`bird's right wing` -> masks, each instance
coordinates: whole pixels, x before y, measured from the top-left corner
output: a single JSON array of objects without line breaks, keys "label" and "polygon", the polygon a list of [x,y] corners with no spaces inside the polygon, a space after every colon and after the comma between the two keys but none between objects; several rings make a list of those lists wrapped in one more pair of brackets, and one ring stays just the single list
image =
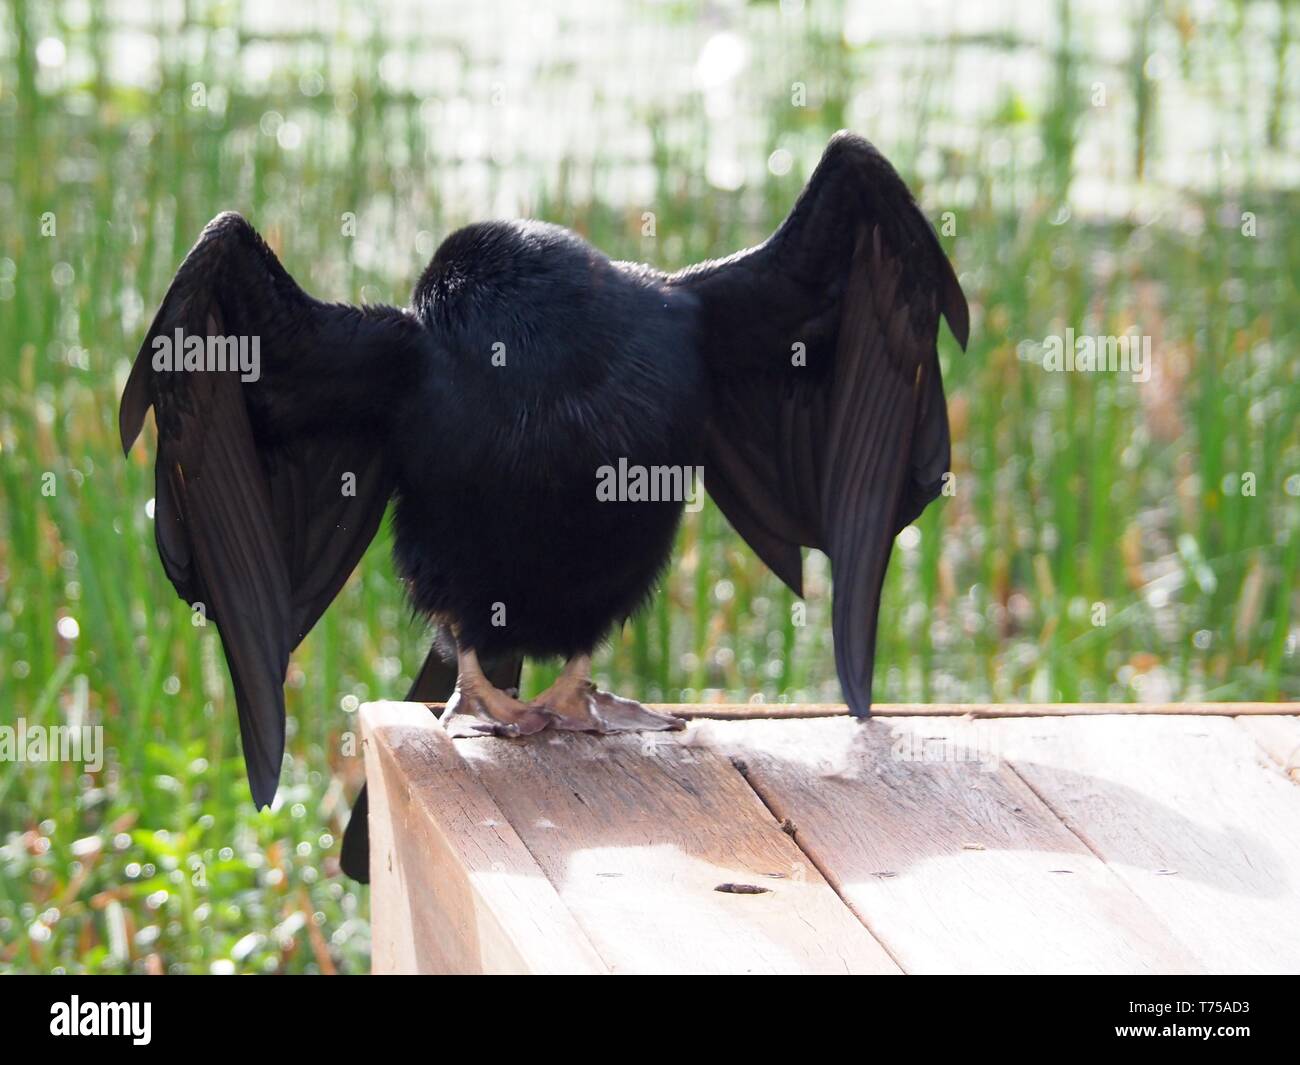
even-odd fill
[{"label": "bird's right wing", "polygon": [[964,348],[969,326],[966,300],[933,230],[890,163],[860,136],[837,133],[786,221],[764,244],[724,260],[693,267],[669,279],[699,299],[699,345],[710,374],[712,402],[703,479],[713,499],[750,546],[798,594],[802,594],[801,546],[822,548],[831,560],[834,587],[833,626],[837,672],[852,712],[865,716],[870,707],[879,598],[893,539],[939,493],[949,461],[949,428],[935,343],[942,314]]},{"label": "bird's right wing", "polygon": [[[394,484],[383,449],[383,409],[414,375],[427,340],[419,322],[400,310],[321,303],[302,291],[243,217],[227,212],[210,223],[179,269],[135,359],[118,415],[122,445],[128,453],[152,405],[158,430],[155,470],[155,536],[163,565],[178,594],[217,623],[234,687],[249,783],[257,807],[269,805],[278,785],[285,740],[283,682],[290,653],[333,599],[375,535]],[[244,362],[249,372],[216,368],[215,353],[238,351],[208,338],[233,338],[260,357]]]}]

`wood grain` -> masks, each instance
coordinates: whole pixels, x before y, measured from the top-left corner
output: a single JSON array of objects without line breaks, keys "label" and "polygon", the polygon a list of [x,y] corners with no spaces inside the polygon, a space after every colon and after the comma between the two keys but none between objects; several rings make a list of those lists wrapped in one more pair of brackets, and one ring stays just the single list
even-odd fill
[{"label": "wood grain", "polygon": [[513,829],[423,703],[369,703],[360,708],[370,796],[372,971],[391,973],[605,973],[606,968]]},{"label": "wood grain", "polygon": [[1211,972],[1297,972],[1300,966],[1300,791],[1268,764],[1250,733],[1228,718],[1111,717],[1002,722],[1004,755],[1034,790],[1161,918]]},{"label": "wood grain", "polygon": [[827,719],[712,723],[699,727],[710,746],[743,761],[748,779],[774,813],[793,822],[799,844],[908,973],[1187,972],[1198,964],[1151,910],[1088,850],[997,755],[997,731],[1003,722],[971,722],[954,719],[871,721]]},{"label": "wood grain", "polygon": [[896,965],[829,887],[730,764],[689,735],[657,733],[602,737],[558,733],[522,741],[483,738],[457,744],[611,970],[622,973],[897,973]]}]

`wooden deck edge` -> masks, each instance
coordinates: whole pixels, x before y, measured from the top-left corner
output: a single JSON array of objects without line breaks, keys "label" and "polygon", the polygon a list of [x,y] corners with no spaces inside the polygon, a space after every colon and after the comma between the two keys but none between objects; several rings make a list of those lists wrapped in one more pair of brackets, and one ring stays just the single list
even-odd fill
[{"label": "wooden deck edge", "polygon": [[[1241,716],[1252,715],[1300,715],[1300,703],[1210,702],[1206,703],[1036,703],[1015,704],[995,703],[879,703],[872,706],[872,715],[880,717],[966,716],[986,718],[1044,717],[1123,714],[1137,715]],[[845,704],[656,704],[656,708],[686,718],[746,719],[826,717],[847,715],[849,711]]]},{"label": "wooden deck edge", "polygon": [[376,973],[605,973],[607,968],[519,836],[424,703],[366,703],[360,709],[370,798],[372,971]]},{"label": "wooden deck edge", "polygon": [[[1097,715],[1172,715],[1205,716],[1300,715],[1300,703],[1231,702],[1167,703],[878,703],[873,706],[872,715],[881,717],[969,716],[979,718],[1004,718]],[[824,703],[789,704],[775,703],[657,704],[653,708],[687,719],[749,720],[756,719],[792,719],[843,716],[849,714],[846,704]],[[441,714],[445,704],[423,704],[436,714]]]}]

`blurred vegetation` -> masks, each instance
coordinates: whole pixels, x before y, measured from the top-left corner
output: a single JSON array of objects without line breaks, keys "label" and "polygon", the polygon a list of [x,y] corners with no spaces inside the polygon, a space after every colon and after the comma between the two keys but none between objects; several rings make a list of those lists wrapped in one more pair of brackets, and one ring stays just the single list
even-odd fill
[{"label": "blurred vegetation", "polygon": [[[573,227],[613,256],[675,267],[759,241],[785,214],[831,132],[846,125],[872,138],[909,179],[955,260],[974,312],[970,351],[940,338],[954,433],[955,490],[899,538],[884,603],[876,694],[878,701],[1292,699],[1299,697],[1300,431],[1297,11],[1284,3],[1080,2],[894,6],[823,2],[464,4],[253,5],[221,0],[132,5],[2,0],[0,37],[0,722],[102,724],[106,766],[0,764],[0,969],[91,971],[358,971],[368,964],[367,893],[339,875],[333,855],[361,769],[354,745],[359,702],[402,695],[428,643],[391,572],[387,532],[291,664],[289,757],[275,810],[253,813],[239,756],[233,699],[214,630],[195,628],[157,563],[151,527],[152,444],[119,453],[115,411],[128,364],[173,271],[205,222],[222,208],[245,212],[307,289],[325,298],[402,303],[428,255],[452,228],[485,216],[536,216]],[[603,682],[648,700],[838,699],[829,639],[829,585],[824,559],[809,557],[807,624],[795,625],[791,599],[709,506],[686,521],[670,578],[649,611],[615,638],[598,663]],[[1041,342],[1071,327],[1079,333],[1151,336],[1153,376],[1045,373]]]}]

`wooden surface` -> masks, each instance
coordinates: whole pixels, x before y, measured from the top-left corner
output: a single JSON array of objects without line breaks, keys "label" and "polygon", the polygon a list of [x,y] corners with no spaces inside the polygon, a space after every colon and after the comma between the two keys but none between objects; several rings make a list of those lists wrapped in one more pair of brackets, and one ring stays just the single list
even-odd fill
[{"label": "wooden surface", "polygon": [[1300,970],[1300,709],[1292,704],[1174,704],[1146,714],[1042,705],[1034,716],[989,706],[924,715],[910,705],[861,723],[834,707],[741,706],[694,720],[685,732],[609,737],[550,732],[520,740],[480,737],[451,740],[424,704],[377,703],[361,708],[371,804],[373,966],[376,972],[846,973],[1013,972],[1294,972]]},{"label": "wooden surface", "polygon": [[995,729],[976,730],[954,719],[857,722],[842,719],[746,722],[719,729],[718,739],[745,761],[748,779],[776,816],[793,820],[800,845],[828,875],[848,905],[892,951],[907,972],[1185,972],[1195,967],[1191,957],[1149,909],[1119,880],[992,749]]},{"label": "wooden surface", "polygon": [[382,918],[372,923],[372,968],[377,972],[593,973],[605,971],[605,966],[500,810],[423,704],[379,703],[365,707],[365,759],[369,787],[372,870],[371,910]]},{"label": "wooden surface", "polygon": [[[852,915],[731,764],[708,747],[680,744],[668,733],[603,737],[556,733],[537,742],[463,741],[460,749],[602,957],[614,972],[896,973],[898,969],[880,945]],[[728,883],[768,889],[754,894],[715,890]]]},{"label": "wooden surface", "polygon": [[1116,720],[1060,719],[1050,731],[1027,721],[1007,722],[1007,760],[1083,841],[1102,858],[1127,887],[1178,932],[1208,971],[1300,972],[1300,788],[1277,771],[1248,731],[1224,718],[1181,719],[1156,717]]}]

